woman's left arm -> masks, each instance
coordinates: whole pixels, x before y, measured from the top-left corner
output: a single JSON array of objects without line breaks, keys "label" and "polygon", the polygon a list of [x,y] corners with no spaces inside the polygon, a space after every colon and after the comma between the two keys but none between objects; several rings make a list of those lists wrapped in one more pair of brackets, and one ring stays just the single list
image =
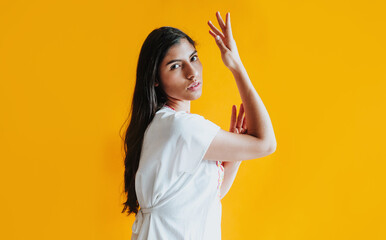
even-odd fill
[{"label": "woman's left arm", "polygon": [[[242,161],[234,161],[230,162],[227,161],[222,163],[224,168],[224,177],[220,190],[220,199],[222,199],[227,193],[231,187],[237,174],[240,165]],[[230,129],[229,131],[235,133],[242,134],[246,134],[247,130],[246,119],[244,115],[244,110],[243,105],[241,102],[239,113],[237,117],[237,112],[236,105],[232,105],[232,111]]]},{"label": "woman's left arm", "polygon": [[234,162],[223,162],[224,170],[224,177],[223,181],[221,185],[220,192],[220,199],[221,199],[227,194],[233,183],[238,171],[240,165],[242,161],[238,161]]}]

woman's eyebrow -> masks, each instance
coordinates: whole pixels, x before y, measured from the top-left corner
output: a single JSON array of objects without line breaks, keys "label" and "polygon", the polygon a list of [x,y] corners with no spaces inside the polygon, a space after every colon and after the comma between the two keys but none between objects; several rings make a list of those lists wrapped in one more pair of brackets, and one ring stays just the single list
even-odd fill
[{"label": "woman's eyebrow", "polygon": [[[174,62],[179,61],[183,61],[180,59],[176,59],[172,60],[168,62],[167,62],[165,66],[166,66]],[[192,54],[188,57],[190,57],[194,54],[198,52],[197,51],[198,50],[193,51],[193,53],[190,53]]]}]

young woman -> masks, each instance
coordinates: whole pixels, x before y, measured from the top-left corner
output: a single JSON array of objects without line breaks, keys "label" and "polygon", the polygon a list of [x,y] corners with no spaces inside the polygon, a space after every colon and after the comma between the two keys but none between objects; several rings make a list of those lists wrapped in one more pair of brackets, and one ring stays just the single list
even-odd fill
[{"label": "young woman", "polygon": [[220,50],[223,62],[234,76],[242,101],[238,117],[236,114],[236,105],[232,106],[231,126],[229,132],[221,129],[218,125],[199,115],[190,112],[190,102],[201,97],[203,86],[202,66],[196,50],[196,43],[187,35],[178,29],[170,27],[163,27],[153,30],[146,39],[141,49],[138,62],[135,89],[131,108],[131,120],[125,135],[125,165],[124,180],[127,197],[122,213],[128,209],[128,215],[135,212],[136,218],[132,228],[132,239],[208,239],[212,240],[221,239],[221,222],[222,208],[221,201],[232,185],[241,161],[263,157],[273,153],[276,148],[276,141],[269,116],[262,101],[253,86],[241,61],[231,30],[230,13],[226,14],[226,23],[224,23],[219,12],[216,13],[221,32],[209,20],[210,32]]}]

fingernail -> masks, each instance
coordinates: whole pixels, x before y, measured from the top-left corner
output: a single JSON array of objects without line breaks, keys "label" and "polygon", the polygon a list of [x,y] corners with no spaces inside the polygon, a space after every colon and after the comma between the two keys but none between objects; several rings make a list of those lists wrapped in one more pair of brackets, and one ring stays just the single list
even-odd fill
[{"label": "fingernail", "polygon": [[220,36],[218,34],[216,37],[216,40],[220,40]]}]

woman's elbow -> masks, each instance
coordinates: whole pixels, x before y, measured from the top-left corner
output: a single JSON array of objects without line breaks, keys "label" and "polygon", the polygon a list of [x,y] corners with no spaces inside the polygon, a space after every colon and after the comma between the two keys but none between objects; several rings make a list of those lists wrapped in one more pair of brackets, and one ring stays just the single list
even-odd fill
[{"label": "woman's elbow", "polygon": [[270,145],[269,151],[271,154],[275,152],[276,150],[277,145],[276,141]]}]

